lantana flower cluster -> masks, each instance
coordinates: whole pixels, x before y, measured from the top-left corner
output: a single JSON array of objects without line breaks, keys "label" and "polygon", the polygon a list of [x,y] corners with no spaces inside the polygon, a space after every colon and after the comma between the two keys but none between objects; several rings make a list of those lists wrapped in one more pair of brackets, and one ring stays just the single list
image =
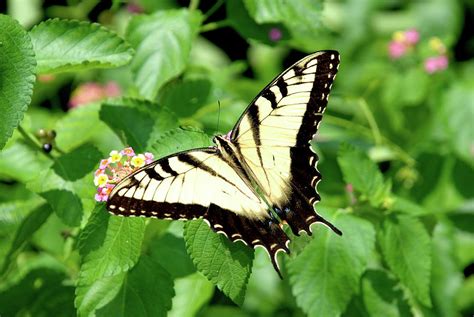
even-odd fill
[{"label": "lantana flower cluster", "polygon": [[[404,31],[398,31],[394,33],[388,47],[388,52],[390,57],[395,60],[403,57],[414,50],[420,42],[420,33],[415,29],[411,29]],[[429,47],[424,57],[424,61],[423,63],[425,71],[430,74],[445,70],[448,66],[449,62],[446,47],[440,39],[436,37],[431,37],[428,42]]]},{"label": "lantana flower cluster", "polygon": [[119,182],[125,177],[147,164],[151,163],[155,159],[152,153],[147,152],[143,154],[136,154],[132,147],[128,147],[120,151],[114,150],[110,152],[109,157],[100,161],[99,167],[95,172],[94,183],[98,188],[94,199],[99,202],[103,202],[107,200],[112,190],[118,182]]}]

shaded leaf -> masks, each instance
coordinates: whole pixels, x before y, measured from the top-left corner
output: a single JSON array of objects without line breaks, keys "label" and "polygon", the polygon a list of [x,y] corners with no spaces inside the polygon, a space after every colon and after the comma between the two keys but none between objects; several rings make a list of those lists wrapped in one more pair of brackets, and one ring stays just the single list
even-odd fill
[{"label": "shaded leaf", "polygon": [[362,295],[365,306],[370,316],[385,316],[390,317],[407,316],[411,316],[410,309],[402,291],[397,285],[397,281],[389,277],[385,271],[379,270],[368,270],[362,280]]},{"label": "shaded leaf", "polygon": [[[106,304],[93,296],[98,290],[105,290],[101,287],[103,283],[107,284],[112,282],[109,279],[104,282],[103,278],[116,276],[128,271],[133,267],[138,260],[140,253],[145,227],[145,220],[141,218],[129,218],[110,216],[106,211],[103,205],[97,205],[88,223],[79,236],[78,247],[82,259],[79,275],[77,282],[75,304],[80,315],[87,315],[99,308],[98,306]],[[100,283],[99,287],[95,287],[96,283]],[[117,285],[117,279],[113,280]],[[111,300],[112,296],[107,297]],[[116,278],[120,281],[120,277]]]},{"label": "shaded leaf", "polygon": [[12,135],[13,131],[18,125],[22,119],[25,111],[30,103],[33,91],[33,86],[35,79],[35,71],[36,63],[31,40],[26,31],[17,22],[8,16],[0,14],[0,120],[0,150],[4,147],[7,141]]},{"label": "shaded leaf", "polygon": [[189,128],[177,128],[166,133],[159,139],[153,144],[152,148],[157,158],[158,157],[162,157],[173,154],[178,152],[195,148],[206,147],[212,144],[208,135],[198,130]]},{"label": "shaded leaf", "polygon": [[116,297],[109,304],[98,311],[96,316],[167,316],[167,312],[171,307],[174,294],[173,284],[173,280],[169,274],[158,264],[152,261],[149,257],[143,256],[134,268],[125,277],[122,288]]},{"label": "shaded leaf", "polygon": [[389,182],[384,182],[383,177],[376,164],[372,161],[362,152],[354,147],[344,143],[340,148],[338,157],[338,161],[342,171],[344,179],[347,184],[352,184],[355,190],[362,194],[362,198],[369,200],[376,208],[383,203],[390,193],[390,189],[391,187]]},{"label": "shaded leaf", "polygon": [[447,223],[443,222],[439,222],[434,229],[432,243],[433,254],[432,273],[431,279],[432,287],[431,291],[433,302],[433,307],[438,311],[440,316],[451,317],[458,316],[458,310],[456,301],[456,297],[460,289],[464,279],[462,274],[459,269],[459,263],[456,262],[455,251],[456,245],[454,239],[454,229]]},{"label": "shaded leaf", "polygon": [[382,252],[387,263],[391,270],[400,280],[404,284],[412,291],[413,295],[425,305],[430,307],[431,303],[429,294],[431,269],[431,247],[430,238],[426,230],[421,222],[417,218],[405,216],[399,216],[395,217],[389,217],[384,220],[382,229],[379,233],[379,241]]},{"label": "shaded leaf", "polygon": [[101,153],[92,145],[84,145],[68,153],[64,154],[56,160],[52,168],[53,168],[57,175],[61,177],[66,180],[73,181],[77,180],[83,177],[93,170],[97,166],[99,162],[102,157]]},{"label": "shaded leaf", "polygon": [[151,102],[131,99],[118,100],[113,103],[107,103],[103,105],[100,111],[100,119],[110,126],[111,129],[123,140],[124,144],[131,146],[138,153],[144,152],[149,150],[150,145],[154,143],[163,133],[177,126],[177,119],[167,109],[159,107],[155,104]]},{"label": "shaded leaf", "polygon": [[240,305],[243,303],[246,287],[251,271],[253,256],[253,252],[251,249],[239,242],[233,243],[228,239],[222,235],[213,232],[205,222],[201,220],[195,220],[186,223],[184,234],[187,250],[198,270],[202,273],[225,294],[236,303]]},{"label": "shaded leaf", "polygon": [[188,79],[178,82],[173,82],[165,86],[159,98],[159,103],[168,108],[180,117],[188,117],[192,115],[201,107],[206,103],[211,91],[211,84],[210,80],[203,78],[198,79]]},{"label": "shaded leaf", "polygon": [[368,258],[374,248],[375,232],[371,223],[367,221],[338,211],[330,217],[325,217],[341,230],[345,235],[339,236],[323,226],[316,227],[314,238],[298,256],[289,262],[288,267],[293,294],[299,307],[310,316],[332,316],[341,314],[349,303],[352,296],[359,290],[360,278],[365,270]]},{"label": "shaded leaf", "polygon": [[99,24],[82,21],[70,20],[52,19],[41,23],[33,28],[30,33],[37,59],[39,73],[50,73],[81,70],[102,67],[115,67],[127,64],[131,59],[133,55],[133,49],[122,39],[116,34]]},{"label": "shaded leaf", "polygon": [[191,317],[196,316],[199,311],[202,307],[205,304],[210,300],[214,292],[214,285],[199,273],[195,273],[175,280],[175,292],[177,294],[173,297],[172,304],[172,308],[167,315],[170,317]]},{"label": "shaded leaf", "polygon": [[192,42],[197,34],[198,29],[201,22],[201,17],[197,11],[191,12],[184,10],[173,10],[159,11],[152,15],[141,15],[133,17],[128,26],[126,34],[126,38],[136,50],[136,54],[131,65],[135,83],[143,97],[153,100],[157,95],[159,90],[164,83],[180,74],[185,69],[189,56]]},{"label": "shaded leaf", "polygon": [[66,224],[70,226],[77,226],[79,225],[83,215],[83,208],[82,203],[79,197],[71,191],[59,189],[55,189],[39,193],[41,196],[46,199],[51,206],[54,211],[61,220]]},{"label": "shaded leaf", "polygon": [[158,239],[156,239],[152,242],[149,250],[151,257],[154,261],[162,266],[165,270],[171,274],[173,278],[183,277],[192,273],[195,272],[195,268],[189,256],[186,252],[185,244],[183,239],[169,233],[166,233]]},{"label": "shaded leaf", "polygon": [[11,261],[14,254],[23,246],[26,241],[32,237],[33,233],[40,228],[51,214],[52,210],[50,206],[46,204],[43,204],[36,208],[28,214],[16,231],[5,261],[4,265],[7,266],[9,261]]}]

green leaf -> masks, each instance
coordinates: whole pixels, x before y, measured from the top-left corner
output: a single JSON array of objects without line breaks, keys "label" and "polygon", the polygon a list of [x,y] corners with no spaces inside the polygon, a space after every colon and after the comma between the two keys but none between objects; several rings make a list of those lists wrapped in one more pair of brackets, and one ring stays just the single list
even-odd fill
[{"label": "green leaf", "polygon": [[4,263],[4,269],[8,265],[15,253],[22,248],[26,241],[32,237],[33,233],[37,231],[46,221],[51,214],[52,210],[49,205],[43,204],[38,207],[28,214],[28,216],[24,219],[19,227],[16,232],[10,248],[6,257],[6,261]]},{"label": "green leaf", "polygon": [[226,295],[238,305],[243,303],[246,287],[251,271],[253,256],[253,251],[249,248],[241,243],[233,243],[228,239],[222,235],[214,233],[204,221],[200,220],[186,222],[184,236],[188,252],[197,268],[202,273]]},{"label": "green leaf", "polygon": [[167,312],[171,307],[174,294],[173,281],[170,275],[159,265],[144,255],[134,268],[126,275],[122,288],[116,297],[109,304],[98,311],[96,316],[138,316],[167,316]]},{"label": "green leaf", "polygon": [[184,10],[172,10],[160,11],[152,15],[141,15],[133,17],[128,26],[126,34],[126,38],[136,50],[136,54],[132,62],[131,67],[134,74],[134,80],[142,96],[149,99],[155,99],[161,86],[168,81],[183,72],[188,61],[192,42],[196,36],[201,22],[201,17],[197,11],[190,11]]},{"label": "green leaf", "polygon": [[26,264],[22,265],[22,269],[20,274],[8,284],[8,287],[0,287],[0,314],[3,316],[71,316],[75,315],[73,304],[74,288],[70,285],[65,285],[64,281],[68,278],[64,267],[56,260],[48,254],[29,258]]},{"label": "green leaf", "polygon": [[226,12],[228,17],[228,21],[243,37],[257,40],[266,44],[274,44],[275,42],[270,39],[269,32],[274,28],[278,28],[282,34],[281,40],[286,40],[289,36],[288,32],[284,26],[280,24],[270,23],[272,24],[257,24],[255,21],[250,15],[242,1],[236,0],[228,0],[226,3]]},{"label": "green leaf", "polygon": [[61,177],[66,180],[73,181],[77,180],[85,176],[90,172],[97,166],[98,166],[99,162],[102,157],[101,153],[92,145],[84,145],[70,152],[63,155],[56,160],[52,168],[53,168],[57,175]]},{"label": "green leaf", "polygon": [[464,278],[459,269],[459,264],[455,257],[456,244],[454,240],[454,230],[447,222],[439,222],[434,229],[432,242],[433,246],[432,283],[432,296],[434,309],[438,312],[440,316],[449,317],[459,316],[456,302],[456,297],[460,290]]},{"label": "green leaf", "polygon": [[173,278],[183,277],[192,273],[195,272],[195,268],[189,256],[186,252],[185,244],[183,239],[169,233],[166,233],[158,239],[153,240],[149,249],[150,255],[154,261],[161,265],[165,270],[171,274]]},{"label": "green leaf", "polygon": [[61,220],[66,224],[70,226],[79,226],[83,215],[83,208],[82,203],[78,196],[72,192],[68,190],[60,189],[55,189],[39,193],[41,196],[46,199],[51,206],[54,211]]},{"label": "green leaf", "polygon": [[360,278],[365,270],[368,259],[374,249],[375,233],[373,226],[368,221],[343,213],[339,211],[326,218],[337,226],[344,234],[339,236],[323,226],[316,227],[315,237],[297,257],[289,261],[288,268],[292,290],[298,305],[310,316],[333,316],[341,314],[349,303],[353,295],[359,290]]},{"label": "green leaf", "polygon": [[370,316],[378,317],[377,316],[397,317],[410,316],[410,308],[404,298],[402,290],[398,288],[397,281],[388,276],[387,272],[380,270],[368,270],[362,280],[362,294],[365,307]]},{"label": "green leaf", "polygon": [[294,36],[301,36],[305,34],[317,34],[322,28],[321,19],[322,6],[321,1],[309,0],[304,0],[292,2],[284,0],[244,0],[245,5],[251,16],[254,18],[257,23],[275,23],[280,22],[286,25]]},{"label": "green leaf", "polygon": [[390,195],[390,189],[391,187],[389,182],[384,182],[383,177],[376,164],[367,157],[364,153],[352,146],[344,143],[340,148],[338,157],[338,161],[342,171],[345,182],[352,185],[356,191],[362,194],[361,198],[369,200],[373,206],[378,207],[382,205]]},{"label": "green leaf", "polygon": [[97,145],[100,142],[105,143],[107,152],[114,148],[118,148],[122,146],[116,135],[110,129],[106,124],[99,119],[100,104],[88,104],[87,106],[75,108],[68,111],[67,114],[56,122],[55,131],[57,132],[56,143],[59,148],[64,151],[70,151],[87,142],[92,142]]},{"label": "green leaf", "polygon": [[474,162],[472,153],[472,149],[474,145],[473,139],[474,133],[474,126],[471,121],[474,117],[474,102],[468,102],[474,100],[474,91],[469,84],[454,85],[445,95],[443,100],[442,109],[439,114],[442,119],[441,122],[445,124],[449,132],[448,140],[450,141],[455,152],[458,156],[466,161],[472,167],[474,166]]},{"label": "green leaf", "polygon": [[205,304],[210,300],[214,292],[214,285],[199,273],[195,273],[175,280],[175,292],[176,294],[172,301],[172,308],[167,315],[170,317],[195,317],[202,307]]},{"label": "green leaf", "polygon": [[30,33],[37,59],[39,73],[51,73],[82,70],[96,68],[118,67],[127,64],[131,59],[133,55],[133,49],[122,39],[114,33],[99,24],[82,21],[70,20],[52,19],[41,23],[33,28]]},{"label": "green leaf", "polygon": [[0,152],[0,174],[2,178],[14,180],[24,183],[30,181],[36,177],[40,171],[49,168],[50,162],[42,153],[21,142],[15,142]]},{"label": "green leaf", "polygon": [[[103,288],[104,285],[117,284],[121,280],[120,276],[112,280],[102,280],[105,278],[116,276],[128,271],[135,265],[139,258],[145,227],[145,220],[141,218],[129,218],[110,216],[105,209],[103,205],[98,205],[95,209],[88,223],[79,236],[78,247],[82,260],[79,274],[77,282],[75,303],[80,315],[88,315],[98,308],[106,303],[99,298],[93,297],[99,291],[103,292],[108,290]],[[111,300],[113,298],[110,294],[106,297]]]},{"label": "green leaf", "polygon": [[405,216],[392,216],[385,219],[383,223],[382,229],[379,233],[379,242],[384,258],[391,270],[400,280],[405,286],[409,288],[415,297],[426,306],[430,306],[431,302],[429,294],[430,288],[431,262],[431,247],[430,238],[426,230],[421,222],[417,218]]},{"label": "green leaf", "polygon": [[154,142],[165,132],[177,126],[177,119],[167,109],[159,107],[151,102],[131,99],[123,99],[111,103],[107,103],[103,105],[100,111],[100,117],[123,141],[127,145],[132,146],[137,153],[146,152]]},{"label": "green leaf", "polygon": [[188,79],[181,82],[173,82],[164,87],[159,99],[159,103],[170,109],[180,117],[190,117],[202,106],[206,103],[211,91],[212,83],[207,79],[202,78],[200,79]]},{"label": "green leaf", "polygon": [[206,147],[211,145],[210,139],[208,135],[198,130],[189,128],[177,128],[166,133],[159,139],[153,144],[152,148],[157,158],[158,157],[162,157],[176,153],[181,151],[188,150],[194,148]]},{"label": "green leaf", "polygon": [[35,68],[36,64],[32,44],[30,38],[27,33],[17,22],[8,16],[0,14],[0,120],[0,150],[4,147],[7,141],[12,135],[13,131],[21,121],[26,110],[31,101],[35,79]]}]

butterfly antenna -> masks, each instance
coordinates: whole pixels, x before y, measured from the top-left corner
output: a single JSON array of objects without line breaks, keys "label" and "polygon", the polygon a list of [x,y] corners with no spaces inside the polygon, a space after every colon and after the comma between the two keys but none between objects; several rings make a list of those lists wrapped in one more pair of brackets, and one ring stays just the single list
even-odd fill
[{"label": "butterfly antenna", "polygon": [[221,105],[219,99],[218,101],[218,106],[219,110],[218,113],[218,117],[216,131],[218,134],[220,121]]}]

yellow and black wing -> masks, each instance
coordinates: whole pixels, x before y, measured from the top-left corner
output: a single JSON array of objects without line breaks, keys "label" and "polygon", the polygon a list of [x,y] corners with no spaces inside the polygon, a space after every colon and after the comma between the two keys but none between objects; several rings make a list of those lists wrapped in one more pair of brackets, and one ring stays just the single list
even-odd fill
[{"label": "yellow and black wing", "polygon": [[232,131],[231,140],[240,153],[240,159],[245,168],[256,182],[267,200],[277,213],[280,219],[287,222],[297,236],[302,230],[311,235],[310,224],[317,222],[325,223],[339,234],[341,232],[315,212],[313,205],[321,199],[315,188],[321,177],[316,168],[318,158],[311,148],[310,143],[317,131],[327,104],[330,91],[339,66],[339,54],[335,51],[320,51],[308,56],[297,62],[273,80],[250,104]]},{"label": "yellow and black wing", "polygon": [[138,170],[124,179],[113,189],[107,202],[107,209],[113,214],[125,216],[132,216],[153,217],[163,219],[192,219],[201,218],[205,219],[214,231],[224,234],[232,241],[240,240],[252,247],[262,246],[267,250],[275,267],[279,271],[276,255],[280,251],[288,252],[287,245],[289,241],[287,236],[272,218],[267,206],[249,185],[247,179],[243,176],[245,172],[230,165],[215,148],[203,148],[178,153],[158,160]]}]

